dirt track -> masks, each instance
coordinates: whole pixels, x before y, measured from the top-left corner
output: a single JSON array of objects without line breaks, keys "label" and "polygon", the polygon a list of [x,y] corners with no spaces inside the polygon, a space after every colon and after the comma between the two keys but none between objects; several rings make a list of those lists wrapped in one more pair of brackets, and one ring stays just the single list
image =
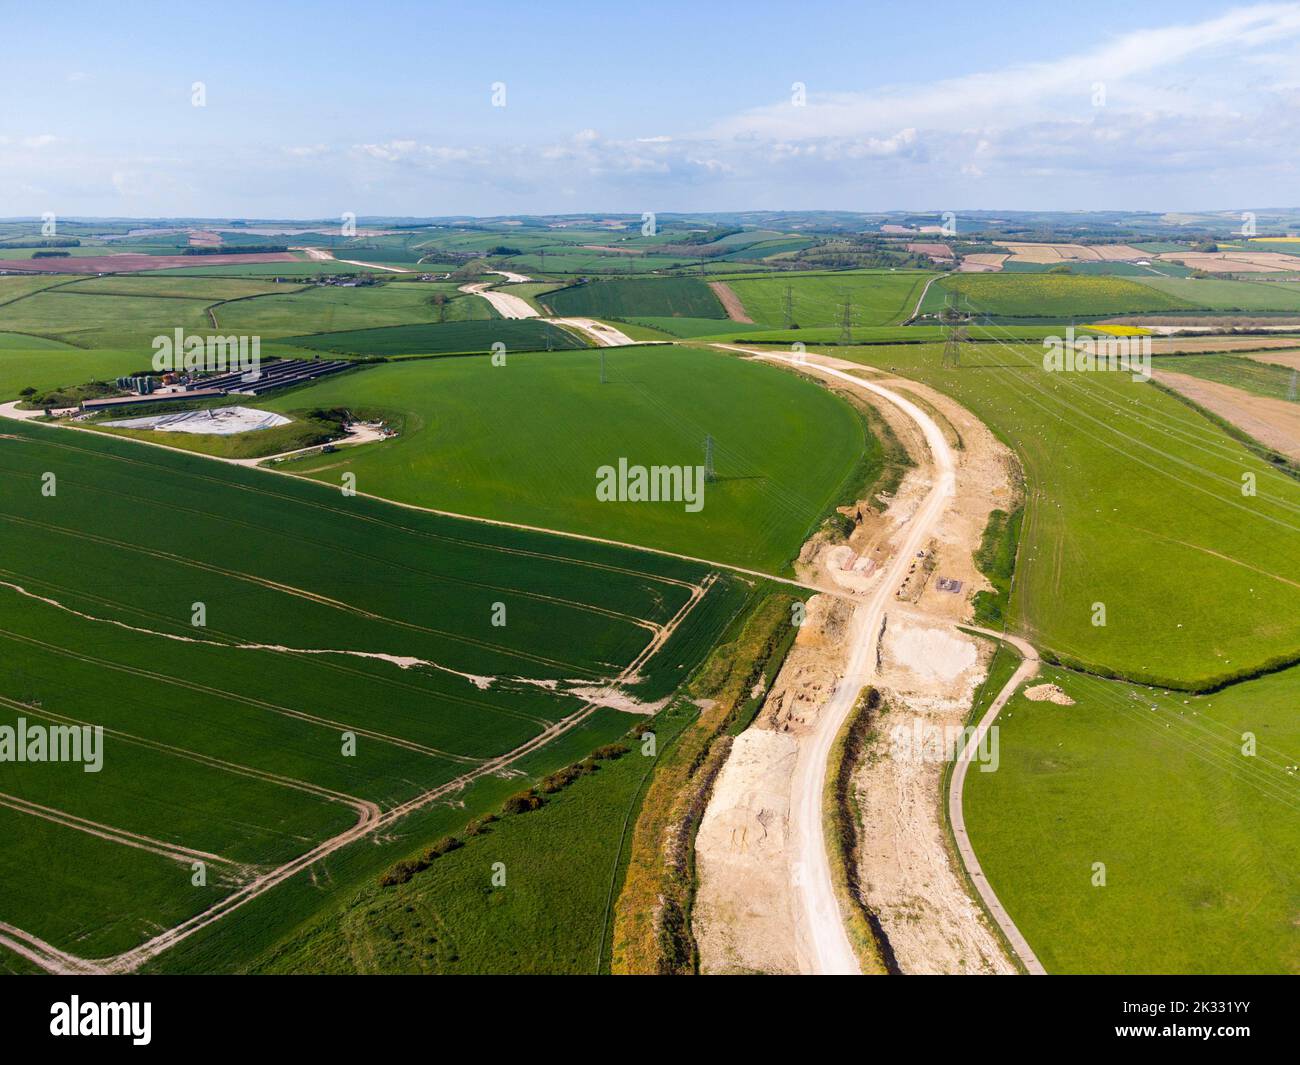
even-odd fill
[{"label": "dirt track", "polygon": [[[952,627],[969,620],[971,590],[987,586],[970,558],[993,507],[1011,508],[1020,482],[1014,457],[967,410],[931,388],[833,358],[808,354],[801,368],[834,384],[870,394],[916,463],[882,516],[868,515],[848,544],[819,552],[817,584],[832,581],[853,592],[854,609],[839,620],[812,610],[751,731],[769,734],[737,746],[718,780],[696,847],[700,881],[695,929],[705,971],[856,972],[844,933],[827,927],[839,918],[821,838],[822,792],[830,743],[866,679],[883,691],[891,708],[889,722],[929,729],[960,727],[987,666],[988,648]],[[1015,971],[962,878],[943,823],[942,761],[893,756],[885,743],[855,775],[853,785],[862,811],[859,876],[866,901],[878,918],[903,972],[1006,973]],[[930,576],[961,580],[964,595],[939,590]],[[963,442],[955,457],[947,433]],[[900,403],[912,405],[923,417],[916,420]],[[772,356],[728,345],[736,353]],[[946,455],[955,471],[932,457]]]},{"label": "dirt track", "polygon": [[743,303],[735,292],[725,281],[710,281],[709,285],[722,304],[727,313],[730,320],[746,324],[753,324],[753,319],[747,313]]},{"label": "dirt track", "polygon": [[878,642],[889,603],[919,551],[924,548],[955,491],[955,459],[940,427],[921,407],[897,393],[854,375],[858,365],[828,358],[806,359],[718,344],[721,348],[795,366],[829,381],[882,398],[912,421],[924,436],[932,462],[930,485],[898,537],[892,555],[881,562],[875,582],[855,605],[843,642],[848,654],[838,682],[800,739],[789,781],[788,845],[784,850],[791,874],[788,881],[793,904],[794,946],[799,972],[857,974],[860,970],[841,915],[826,849],[823,805],[830,748],[863,689],[876,671]]}]

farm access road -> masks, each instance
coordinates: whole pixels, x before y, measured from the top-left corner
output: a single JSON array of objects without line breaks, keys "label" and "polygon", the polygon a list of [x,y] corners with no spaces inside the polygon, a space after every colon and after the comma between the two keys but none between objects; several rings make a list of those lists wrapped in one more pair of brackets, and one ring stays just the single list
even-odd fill
[{"label": "farm access road", "polygon": [[[524,299],[502,290],[491,288],[492,282],[474,282],[460,286],[459,290],[465,294],[481,296],[489,302],[504,319],[542,318],[539,312]],[[543,320],[577,331],[593,341],[600,347],[624,346],[639,343],[614,327],[594,319],[583,317],[551,317]],[[523,275],[507,275],[508,282],[521,278],[527,280]]]},{"label": "farm access road", "polygon": [[[836,637],[843,658],[830,695],[812,717],[801,714],[769,737],[783,737],[782,749],[798,737],[791,770],[763,775],[755,788],[774,791],[764,805],[772,813],[787,805],[786,841],[770,859],[789,866],[790,875],[774,880],[789,898],[792,926],[784,925],[790,953],[767,954],[804,973],[858,973],[859,965],[846,933],[828,858],[823,819],[829,756],[834,742],[868,681],[889,690],[898,683],[897,641],[920,636],[913,623],[929,624],[932,633],[953,632],[957,600],[930,617],[913,617],[893,600],[921,554],[938,534],[941,555],[968,554],[966,541],[979,536],[986,514],[968,514],[967,496],[985,494],[985,473],[969,454],[959,465],[937,416],[951,434],[950,411],[937,408],[935,417],[907,398],[917,386],[887,388],[856,375],[865,367],[834,358],[813,355],[797,357],[717,343],[714,347],[789,365],[841,387],[845,384],[891,406],[921,433],[912,457],[918,466],[913,498],[893,535],[888,557],[854,597],[856,608]],[[870,775],[861,781],[883,808],[875,813],[909,826],[905,846],[893,850],[889,832],[868,860],[884,861],[890,868],[877,870],[885,906],[894,907],[915,888],[918,868],[944,898],[933,900],[925,915],[936,927],[908,938],[900,962],[910,950],[913,964],[904,971],[921,971],[932,965],[954,964],[962,956],[983,971],[1011,971],[998,946],[980,926],[966,890],[951,873],[934,880],[945,863],[936,780],[909,766],[894,766],[882,779]],[[968,842],[958,851],[991,914],[1030,971],[1042,971],[1027,944],[989,889]],[[981,724],[986,729],[1021,681],[1036,666],[1037,654],[1024,644],[1025,664],[1006,686]],[[883,638],[888,613],[897,614],[892,647]],[[930,957],[936,942],[961,943],[955,958],[949,950]],[[893,809],[900,802],[919,802],[928,809],[915,823],[916,809]],[[958,500],[957,469],[974,479]],[[724,823],[743,823],[744,811],[721,811]],[[753,934],[757,926],[724,930],[722,942],[729,936]],[[744,862],[763,861],[754,853],[731,871],[760,871]],[[781,900],[750,901],[750,910],[782,905]],[[951,798],[960,807],[964,770]],[[781,834],[779,827],[769,826],[767,847]]]}]

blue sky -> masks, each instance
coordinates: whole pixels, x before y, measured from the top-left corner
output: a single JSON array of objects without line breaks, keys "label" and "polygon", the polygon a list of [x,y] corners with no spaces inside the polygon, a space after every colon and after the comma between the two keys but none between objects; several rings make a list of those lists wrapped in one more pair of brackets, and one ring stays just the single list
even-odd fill
[{"label": "blue sky", "polygon": [[[392,3],[89,4],[65,1],[55,6],[3,2],[6,83],[25,89],[0,98],[0,214],[334,217],[342,213],[419,215],[755,209],[1202,209],[1297,205],[1300,187],[1300,3],[1244,5],[1159,1],[967,4],[712,2]],[[505,107],[492,106],[492,85],[505,83]],[[193,83],[205,86],[205,106],[192,106]]]}]

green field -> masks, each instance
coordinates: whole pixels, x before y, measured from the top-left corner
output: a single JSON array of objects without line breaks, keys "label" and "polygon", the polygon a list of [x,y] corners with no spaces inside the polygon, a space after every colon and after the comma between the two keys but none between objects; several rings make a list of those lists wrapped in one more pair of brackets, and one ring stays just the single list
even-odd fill
[{"label": "green field", "polygon": [[536,319],[495,319],[486,321],[449,322],[440,324],[392,326],[286,338],[287,343],[315,350],[344,354],[383,356],[410,354],[489,352],[497,342],[506,345],[507,351],[527,351],[577,349],[587,346],[577,336],[561,328]]},{"label": "green field", "polygon": [[634,323],[656,331],[661,335],[690,339],[701,337],[713,337],[745,334],[753,330],[754,326],[712,318],[677,318],[671,317],[639,316],[630,320]]},{"label": "green field", "polygon": [[[964,805],[970,839],[999,898],[1050,973],[1300,973],[1300,887],[1294,873],[1300,862],[1300,834],[1297,830],[1298,777],[1283,767],[1300,763],[1300,723],[1292,709],[1300,695],[1300,671],[1293,669],[1205,696],[1173,695],[1052,669],[1042,679],[1056,682],[1077,702],[1072,707],[1028,700],[1018,693],[999,717],[1001,763],[997,772],[968,774]],[[1254,732],[1258,745],[1254,758],[1242,754],[1243,732]],[[1105,886],[1093,886],[1094,862],[1105,864]]]},{"label": "green field", "polygon": [[1061,274],[987,273],[950,276],[931,286],[924,302],[923,313],[940,314],[949,295],[961,297],[964,308],[982,315],[1031,318],[1065,318],[1071,316],[1102,316],[1195,309],[1198,304],[1165,291],[1159,286],[1182,283],[1175,280],[1147,279],[1140,281],[1117,277],[1101,277]]},{"label": "green field", "polygon": [[[551,796],[541,809],[504,818],[487,826],[483,834],[463,839],[464,846],[443,855],[405,884],[389,887],[368,884],[338,920],[316,922],[261,963],[256,972],[350,974],[384,973],[453,974],[460,973],[597,974],[610,951],[606,926],[620,872],[620,857],[641,790],[656,761],[642,756],[636,740],[628,738],[632,752],[615,761],[601,762],[598,770]],[[697,710],[680,705],[659,714],[653,724],[659,748],[664,749]],[[505,884],[491,884],[494,863],[504,865]]]},{"label": "green field", "polygon": [[558,315],[623,318],[636,316],[727,319],[721,304],[705,281],[696,278],[673,277],[660,279],[603,281],[591,282],[551,292],[541,300]]},{"label": "green field", "polygon": [[1224,354],[1163,357],[1154,362],[1154,369],[1181,373],[1241,389],[1252,394],[1277,399],[1296,401],[1300,393],[1300,373],[1297,369],[1259,361],[1250,357]]},{"label": "green field", "polygon": [[[1046,373],[1040,346],[987,343],[967,346],[959,369],[943,370],[939,345],[835,349],[836,354],[923,380],[965,404],[1020,455],[1029,488],[1009,624],[1045,651],[1093,669],[1180,687],[1205,687],[1300,657],[1300,486],[1174,397],[1120,373]],[[1258,495],[1244,499],[1241,489],[1244,472],[1256,474]],[[1105,625],[1093,624],[1095,603],[1105,604]],[[998,328],[975,332],[998,336]]]},{"label": "green field", "polygon": [[[566,720],[573,730],[528,757],[526,772],[547,772],[628,729],[629,714],[600,707],[602,687],[642,653],[657,627],[687,606],[707,567],[644,553],[422,514],[299,480],[220,464],[105,436],[13,422],[0,442],[0,644],[0,713],[11,719],[101,724],[106,728],[103,771],[87,775],[78,764],[0,763],[0,792],[154,842],[148,851],[8,808],[0,864],[6,886],[0,917],[58,947],[95,958],[127,949],[354,824],[367,802],[392,823],[385,848],[409,837],[397,810]],[[627,690],[650,699],[668,693],[706,652],[750,592],[725,576],[710,586]],[[247,910],[294,924],[305,914],[272,894]],[[190,859],[176,847],[204,853],[210,872],[205,886],[192,887]],[[340,870],[358,848],[364,865],[379,848],[365,840],[338,853]],[[422,831],[434,810],[413,810],[411,831]],[[491,624],[497,602],[509,609],[507,625]],[[40,491],[46,473],[58,478],[54,496]],[[203,626],[193,624],[196,602],[207,610]],[[355,755],[345,752],[346,732],[356,735]]]},{"label": "green field", "polygon": [[266,295],[281,295],[298,291],[300,286],[264,281],[214,277],[208,278],[195,278],[158,275],[113,275],[76,281],[62,290],[70,293],[146,297],[150,296],[200,299],[212,302]]},{"label": "green field", "polygon": [[783,274],[767,278],[728,279],[727,283],[741,300],[750,317],[758,324],[776,328],[784,326],[784,300],[787,286],[790,290],[793,321],[800,329],[838,326],[842,319],[842,307],[847,300],[852,306],[851,324],[855,326],[899,325],[911,315],[927,281],[934,275],[917,271],[846,271],[820,274]]},{"label": "green field", "polygon": [[144,354],[150,354],[149,344],[154,336],[171,333],[176,327],[195,332],[206,331],[210,325],[205,309],[216,300],[147,296],[135,297],[76,293],[71,286],[58,286],[0,306],[0,330],[46,336],[85,348],[108,348],[140,345]]},{"label": "green field", "polygon": [[[311,287],[300,292],[261,297],[227,305],[217,310],[219,325],[223,330],[272,337],[296,337],[309,333],[328,333],[412,323],[431,323],[437,321],[437,309],[431,301],[435,287],[413,284],[386,284],[359,288]],[[495,316],[486,300],[474,299],[475,309],[483,319]]]},{"label": "green field", "polygon": [[87,351],[62,349],[56,342],[52,348],[46,346],[52,342],[36,339],[30,344],[15,344],[13,350],[0,345],[0,403],[16,399],[20,391],[31,386],[41,393],[59,387],[95,380],[110,380],[117,376],[149,370],[151,354],[149,348]]},{"label": "green field", "polygon": [[1169,278],[1165,279],[1147,278],[1142,283],[1195,307],[1219,311],[1300,311],[1300,283],[1276,281],[1243,281],[1200,278],[1196,279]]},{"label": "green field", "polygon": [[19,333],[0,333],[0,351],[14,351],[27,352],[50,351],[69,352],[77,350],[74,346],[64,342],[48,338]]},{"label": "green field", "polygon": [[8,304],[48,288],[66,285],[80,280],[75,276],[63,275],[32,276],[16,275],[0,276],[0,305]]},{"label": "green field", "polygon": [[[344,470],[355,473],[359,490],[408,503],[598,536],[774,571],[783,570],[805,539],[850,486],[870,479],[863,471],[878,461],[878,448],[854,410],[809,381],[773,367],[750,364],[716,352],[670,347],[605,350],[607,384],[600,384],[600,355],[593,351],[511,356],[504,367],[485,359],[429,360],[376,367],[363,374],[322,382],[265,405],[278,410],[340,406],[381,412],[403,427],[399,438],[343,454],[287,462],[284,468],[335,483]],[[706,488],[702,510],[687,513],[683,502],[603,502],[596,498],[596,468],[626,458],[631,465],[702,465],[706,434],[714,438],[718,481]]]}]

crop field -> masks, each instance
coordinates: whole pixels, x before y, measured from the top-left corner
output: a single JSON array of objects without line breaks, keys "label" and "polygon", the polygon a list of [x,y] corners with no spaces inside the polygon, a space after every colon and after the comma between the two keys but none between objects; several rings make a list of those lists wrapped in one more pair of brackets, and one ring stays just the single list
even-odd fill
[{"label": "crop field", "polygon": [[661,279],[602,281],[593,282],[555,291],[544,297],[543,301],[559,315],[621,318],[648,316],[726,320],[726,314],[720,302],[705,281],[695,278],[674,277]]},{"label": "crop field", "polygon": [[1231,386],[1259,396],[1296,401],[1300,394],[1300,373],[1297,369],[1238,355],[1189,355],[1160,358],[1153,363],[1155,369],[1180,373]]},{"label": "crop field", "polygon": [[1146,278],[1143,283],[1196,307],[1218,311],[1300,311],[1300,283],[1279,281],[1246,281],[1210,279]]},{"label": "crop field", "polygon": [[927,313],[941,313],[950,294],[962,297],[974,312],[987,315],[1028,318],[1113,315],[1195,309],[1197,304],[1156,287],[1168,283],[1162,280],[1139,281],[1116,277],[1097,277],[1060,274],[963,274],[946,278],[930,287],[922,310]]},{"label": "crop field", "polygon": [[0,305],[7,304],[48,288],[66,285],[77,279],[64,276],[29,276],[12,275],[0,277]]},{"label": "crop field", "polygon": [[24,351],[28,352],[45,351],[57,351],[68,352],[77,350],[74,346],[57,340],[20,333],[0,333],[0,351]]},{"label": "crop field", "polygon": [[279,264],[282,271],[299,259],[295,253],[252,253],[244,254],[191,256],[180,254],[154,254],[116,250],[112,253],[103,254],[103,249],[98,249],[99,254],[36,259],[32,257],[8,259],[0,259],[0,270],[30,270],[53,274],[119,272],[134,272],[188,267],[198,261],[217,268],[238,267],[251,264],[270,265]]},{"label": "crop field", "polygon": [[204,265],[206,257],[192,257],[195,265],[174,267],[163,270],[141,271],[142,276],[188,277],[274,278],[279,276],[294,278],[334,275],[383,276],[387,273],[375,267],[361,266],[336,260],[312,260],[296,258],[288,262],[245,262],[250,256],[239,256],[240,261],[224,265]]},{"label": "crop field", "polygon": [[[309,332],[334,332],[410,323],[437,321],[437,312],[430,299],[434,293],[424,291],[424,286],[394,284],[355,288],[313,287],[297,292],[242,301],[217,309],[218,322],[223,330],[277,337],[299,336]],[[473,301],[487,307],[486,300]]]},{"label": "crop field", "polygon": [[[1300,783],[1285,767],[1300,763],[1300,724],[1293,709],[1300,694],[1300,670],[1288,670],[1200,697],[1163,692],[1049,668],[1041,679],[1059,684],[1077,705],[1032,702],[1018,693],[999,718],[1001,763],[997,772],[969,774],[965,796],[966,824],[984,870],[1007,910],[1051,973],[1300,973],[1300,890],[1294,874],[1300,863]],[[1255,756],[1243,755],[1243,734],[1258,737]],[[1094,886],[1095,862],[1104,864],[1105,886]]]},{"label": "crop field", "polygon": [[[743,583],[697,564],[625,549],[476,524],[396,507],[293,478],[281,478],[94,434],[10,422],[0,443],[0,644],[0,717],[6,722],[93,724],[105,727],[102,770],[86,774],[78,764],[0,764],[1,867],[6,886],[0,919],[79,957],[104,958],[151,943],[132,963],[153,957],[163,929],[201,913],[201,926],[235,900],[258,894],[258,878],[336,849],[427,808],[443,790],[455,794],[512,751],[546,772],[573,755],[563,741],[581,726],[584,744],[607,742],[635,721],[608,700],[668,692],[706,651],[749,593]],[[619,682],[635,669],[639,683]],[[207,876],[194,882],[196,860]]]},{"label": "crop field", "polygon": [[109,380],[117,376],[143,371],[149,367],[149,349],[125,349],[85,351],[74,349],[46,348],[47,341],[28,337],[30,344],[0,345],[0,403],[17,399],[21,390],[30,387],[42,392],[63,386],[94,380]]},{"label": "crop field", "polygon": [[223,278],[191,278],[160,275],[112,275],[78,280],[60,289],[65,293],[143,297],[166,297],[198,299],[212,302],[268,295],[285,295],[299,290],[300,286],[265,281]]},{"label": "crop field", "polygon": [[654,330],[663,335],[689,339],[700,337],[711,337],[737,335],[751,331],[754,326],[715,318],[688,318],[648,316],[639,316],[629,321]]},{"label": "crop field", "polygon": [[[1040,346],[989,343],[968,346],[958,370],[940,368],[941,347],[929,345],[836,349],[837,353],[926,381],[966,405],[1019,453],[1030,487],[1011,607],[1011,625],[1043,650],[1089,668],[1174,687],[1201,688],[1300,659],[1300,485],[1179,401],[1122,373],[1046,373]],[[1256,478],[1257,495],[1242,496],[1243,474]]]},{"label": "crop field", "polygon": [[487,321],[466,321],[441,324],[409,325],[316,334],[305,337],[286,338],[286,342],[315,350],[344,354],[389,356],[406,354],[487,353],[495,343],[505,344],[508,351],[534,351],[584,348],[585,344],[573,334],[561,328],[536,319],[496,319]]},{"label": "crop field", "polygon": [[[842,331],[840,327],[816,327],[808,329],[765,329],[758,325],[736,326],[727,331],[734,342],[752,342],[766,345],[777,344],[787,345],[800,342],[807,346],[815,344],[837,345],[841,343]],[[924,343],[932,343],[942,340],[947,333],[943,326],[922,324],[909,326],[855,326],[849,330],[849,345]],[[1005,339],[1039,340],[1061,332],[1060,327],[1031,324],[1011,324],[1001,327],[999,336]],[[967,338],[973,343],[983,343],[985,339],[977,333],[970,333]],[[1078,332],[1087,336],[1087,327],[1079,325]]]},{"label": "crop field", "polygon": [[[600,383],[600,355],[593,351],[511,356],[503,367],[486,359],[427,360],[375,367],[360,375],[320,382],[265,405],[278,411],[341,406],[382,413],[402,429],[399,438],[339,454],[286,462],[281,468],[337,484],[343,472],[355,473],[359,490],[402,502],[625,541],[775,572],[785,568],[802,543],[851,484],[863,484],[862,463],[878,462],[879,450],[856,411],[815,384],[773,367],[750,364],[713,351],[651,347],[605,352],[607,383]],[[683,502],[600,501],[595,494],[597,469],[606,464],[702,466],[708,435],[714,440],[718,481],[706,487],[702,509],[688,513]]]},{"label": "crop field", "polygon": [[59,286],[0,306],[0,331],[20,332],[46,336],[86,348],[105,348],[141,345],[143,354],[148,355],[151,338],[178,328],[196,332],[206,331],[210,324],[205,310],[215,300],[149,296],[137,297],[74,293],[71,286]]},{"label": "crop field", "polygon": [[754,322],[776,328],[784,325],[783,302],[787,286],[791,289],[793,321],[800,329],[839,326],[845,299],[852,302],[852,324],[864,326],[899,325],[910,316],[931,274],[917,271],[852,271],[832,274],[785,274],[768,278],[745,278],[727,281]]},{"label": "crop field", "polygon": [[[403,884],[389,888],[368,885],[337,920],[314,923],[258,966],[258,973],[386,974],[531,973],[596,974],[610,948],[606,929],[612,887],[618,878],[625,824],[655,763],[633,751],[550,797],[542,809],[497,820]],[[696,710],[678,705],[655,716],[654,727],[660,749],[668,746]],[[521,878],[517,890],[483,892],[483,870],[498,861]]]}]

